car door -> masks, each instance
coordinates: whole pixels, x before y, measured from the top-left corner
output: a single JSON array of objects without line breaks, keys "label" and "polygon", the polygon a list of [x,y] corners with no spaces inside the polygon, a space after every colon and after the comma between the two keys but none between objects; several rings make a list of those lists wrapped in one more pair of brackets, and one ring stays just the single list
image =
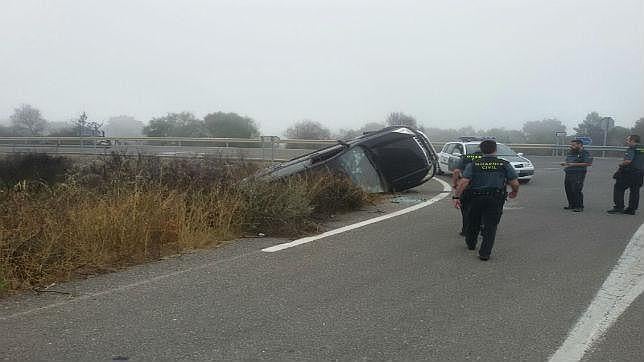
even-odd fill
[{"label": "car door", "polygon": [[448,143],[444,145],[443,149],[439,154],[439,166],[442,172],[449,172],[449,165],[450,155],[454,148],[456,144],[457,143]]},{"label": "car door", "polygon": [[460,164],[461,158],[464,153],[464,149],[462,144],[458,143],[456,143],[452,149],[448,156],[448,169],[450,173],[452,173],[454,169],[458,167]]}]

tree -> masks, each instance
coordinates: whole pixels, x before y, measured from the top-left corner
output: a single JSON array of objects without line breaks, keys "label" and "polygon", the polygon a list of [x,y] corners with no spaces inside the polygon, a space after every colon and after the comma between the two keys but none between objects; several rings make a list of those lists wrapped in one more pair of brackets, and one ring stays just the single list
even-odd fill
[{"label": "tree", "polygon": [[423,131],[431,141],[436,142],[447,142],[455,140],[459,135],[458,130],[454,129],[445,129],[433,127],[421,127],[421,131]]},{"label": "tree", "polygon": [[79,137],[79,128],[78,126],[68,122],[51,122],[50,124],[48,136],[53,137]]},{"label": "tree", "polygon": [[560,121],[554,118],[537,121],[531,121],[525,122],[522,128],[526,142],[536,144],[553,144],[556,140],[555,132],[562,132],[566,131],[566,126]]},{"label": "tree", "polygon": [[417,122],[414,117],[401,112],[392,112],[387,116],[386,121],[387,126],[407,126],[414,129],[418,128]]},{"label": "tree", "polygon": [[492,128],[492,129],[480,131],[480,135],[488,137],[494,137],[498,142],[505,143],[525,143],[526,139],[525,135],[522,131],[516,130],[507,130],[504,128]]},{"label": "tree", "polygon": [[330,130],[322,125],[318,122],[309,120],[303,120],[298,122],[297,122],[292,126],[287,129],[286,134],[287,138],[292,139],[302,139],[321,140],[330,139],[331,135]]},{"label": "tree", "polygon": [[339,139],[349,139],[357,137],[363,135],[364,133],[376,131],[381,129],[385,127],[385,125],[381,123],[377,122],[369,122],[364,125],[358,129],[340,129],[336,135],[334,135],[334,138]]},{"label": "tree", "polygon": [[644,137],[644,117],[642,117],[636,121],[632,129],[631,130],[632,134],[640,135],[640,137]]},{"label": "tree", "polygon": [[0,137],[11,137],[13,134],[13,132],[11,128],[6,126],[0,125]]},{"label": "tree", "polygon": [[623,145],[626,137],[631,133],[631,129],[623,127],[617,126],[612,128],[608,131],[607,138],[607,145],[619,146]]},{"label": "tree", "polygon": [[82,112],[78,119],[74,123],[74,128],[78,130],[78,135],[82,137],[105,137],[105,132],[101,130],[104,124],[94,121],[88,121],[88,117],[86,112]]},{"label": "tree", "polygon": [[586,117],[584,121],[578,125],[575,129],[577,136],[588,136],[592,138],[594,144],[602,145],[603,143],[605,133],[615,127],[615,121],[610,117],[602,117],[596,112],[590,112]]},{"label": "tree", "polygon": [[241,116],[235,113],[216,112],[206,115],[204,118],[204,124],[205,128],[209,133],[211,137],[226,138],[255,138],[259,136],[260,132],[254,120],[248,117]]},{"label": "tree", "polygon": [[10,118],[13,127],[17,136],[42,136],[47,128],[47,121],[43,119],[39,110],[27,104],[23,104],[14,110],[14,114]]},{"label": "tree", "polygon": [[183,112],[179,113],[169,113],[163,117],[154,118],[150,121],[149,125],[144,127],[143,132],[146,135],[150,137],[207,137],[208,133],[205,128],[203,122],[199,120],[190,112]]},{"label": "tree", "polygon": [[140,137],[143,133],[144,124],[133,117],[125,115],[119,115],[121,116],[110,117],[105,128],[106,136],[111,137]]}]

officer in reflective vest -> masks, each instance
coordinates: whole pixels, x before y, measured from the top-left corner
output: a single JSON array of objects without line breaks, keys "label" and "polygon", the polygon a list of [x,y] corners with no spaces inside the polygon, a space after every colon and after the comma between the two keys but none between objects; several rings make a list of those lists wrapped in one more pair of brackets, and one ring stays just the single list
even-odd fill
[{"label": "officer in reflective vest", "polygon": [[[466,199],[469,204],[468,211],[468,218],[466,234],[466,243],[469,250],[475,250],[480,231],[483,239],[479,252],[479,258],[484,261],[489,260],[494,243],[498,225],[500,221],[504,204],[507,196],[513,199],[517,197],[519,189],[518,176],[512,166],[507,161],[496,158],[497,143],[493,140],[486,140],[480,143],[480,147],[483,157],[467,165],[454,196],[456,207],[461,207],[461,198]],[[512,191],[508,195],[506,185],[510,185]],[[481,231],[481,223],[486,227]]]}]

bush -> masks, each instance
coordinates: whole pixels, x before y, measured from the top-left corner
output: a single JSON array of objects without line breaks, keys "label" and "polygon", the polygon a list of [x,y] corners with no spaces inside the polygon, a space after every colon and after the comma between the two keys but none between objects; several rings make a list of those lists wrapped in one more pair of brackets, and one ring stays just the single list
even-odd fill
[{"label": "bush", "polygon": [[103,159],[69,168],[66,175],[55,177],[65,181],[44,185],[39,182],[27,181],[16,183],[13,187],[0,190],[0,290],[17,290],[140,263],[192,249],[205,247],[249,233],[262,233],[274,236],[294,236],[316,231],[320,215],[359,208],[369,197],[344,177],[330,174],[307,175],[270,183],[244,178],[254,173],[256,166],[241,162],[236,164],[217,159],[195,160],[166,160],[153,157],[126,157],[114,154]]},{"label": "bush", "polygon": [[321,173],[311,176],[307,183],[310,188],[309,194],[315,213],[327,215],[337,212],[347,211],[359,209],[366,203],[371,201],[370,195],[354,184],[349,178],[341,174]]},{"label": "bush", "polygon": [[5,188],[12,187],[21,182],[25,181],[29,182],[34,181],[41,182],[50,185],[62,181],[66,173],[71,166],[71,161],[63,157],[50,156],[46,154],[12,154],[0,160],[0,187]]}]

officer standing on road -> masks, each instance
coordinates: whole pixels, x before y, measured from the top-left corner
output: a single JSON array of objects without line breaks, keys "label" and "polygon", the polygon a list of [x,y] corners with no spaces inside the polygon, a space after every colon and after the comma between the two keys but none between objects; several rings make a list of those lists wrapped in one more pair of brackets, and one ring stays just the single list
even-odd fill
[{"label": "officer standing on road", "polygon": [[583,211],[584,207],[583,198],[583,192],[582,192],[587,171],[587,167],[592,165],[593,159],[589,152],[584,149],[582,141],[578,139],[575,139],[570,142],[570,149],[564,162],[560,164],[564,166],[565,178],[564,183],[568,204],[564,209],[579,212]]},{"label": "officer standing on road", "polygon": [[[615,182],[613,193],[614,201],[614,207],[606,212],[612,214],[623,214],[634,215],[639,206],[639,193],[644,181],[644,148],[640,143],[640,135],[631,135],[626,138],[627,149],[623,161],[619,166],[618,171],[614,174]],[[626,189],[629,189],[629,203],[626,209],[624,207],[624,195]]]},{"label": "officer standing on road", "polygon": [[[452,186],[455,191],[457,189],[459,180],[462,178],[462,172],[468,164],[476,160],[479,160],[482,156],[482,152],[475,152],[462,155],[459,162],[454,169],[452,175]],[[468,216],[467,216],[469,204],[467,199],[460,199],[460,209],[462,216],[462,227],[460,235],[465,237],[466,233]]]},{"label": "officer standing on road", "polygon": [[[484,261],[489,260],[494,243],[498,224],[499,224],[507,194],[506,185],[510,185],[512,189],[508,196],[513,199],[517,197],[519,189],[519,184],[516,172],[509,163],[496,157],[497,143],[492,140],[481,141],[480,147],[483,157],[468,164],[463,172],[463,177],[460,181],[454,197],[456,207],[461,207],[461,197],[469,202],[466,236],[466,243],[469,250],[475,250],[480,231],[483,239],[479,252],[479,258]],[[482,231],[480,229],[481,223],[486,226]]]}]

